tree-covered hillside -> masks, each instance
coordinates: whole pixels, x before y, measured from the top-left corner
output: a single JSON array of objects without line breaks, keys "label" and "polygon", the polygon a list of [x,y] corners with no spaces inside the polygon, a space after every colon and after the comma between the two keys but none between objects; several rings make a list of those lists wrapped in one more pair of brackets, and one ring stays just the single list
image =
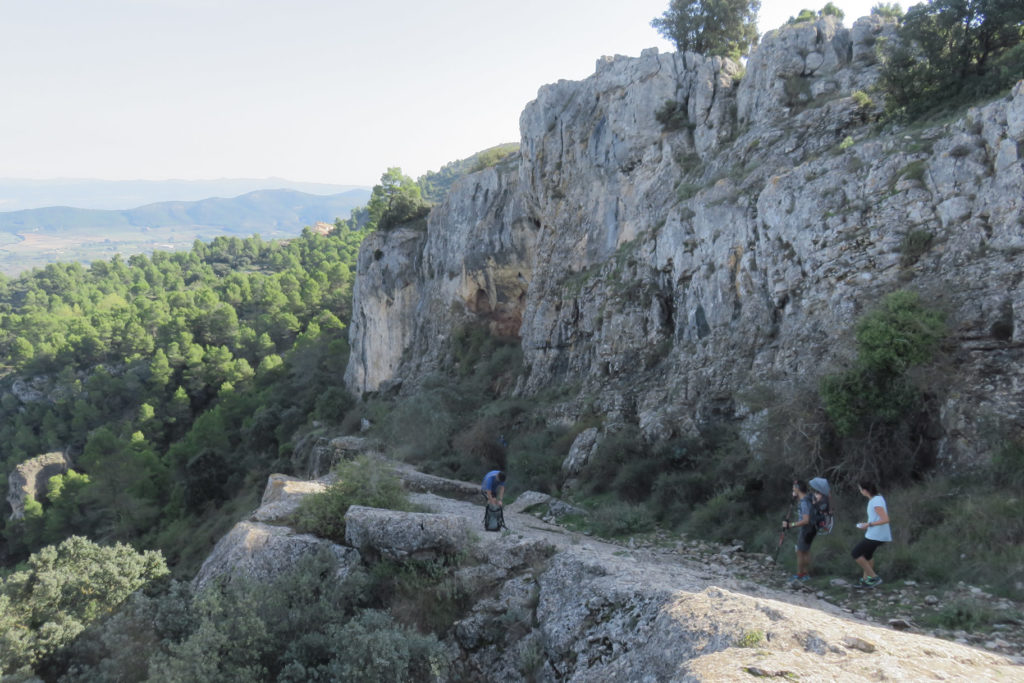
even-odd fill
[{"label": "tree-covered hillside", "polygon": [[267,471],[290,456],[296,432],[309,427],[319,414],[337,414],[346,399],[340,384],[347,353],[345,323],[349,316],[353,266],[363,234],[340,227],[327,236],[308,231],[288,242],[265,242],[258,238],[218,238],[208,245],[197,241],[190,252],[114,259],[85,268],[78,264],[52,264],[15,280],[0,280],[0,357],[3,363],[3,399],[0,405],[0,471],[7,473],[23,460],[50,451],[66,451],[75,463],[74,471],[51,480],[48,500],[27,504],[23,521],[4,521],[7,562],[76,532],[101,541],[122,540],[164,549],[173,564],[191,552],[203,553],[209,540],[192,536],[209,514],[239,493],[250,497]]}]

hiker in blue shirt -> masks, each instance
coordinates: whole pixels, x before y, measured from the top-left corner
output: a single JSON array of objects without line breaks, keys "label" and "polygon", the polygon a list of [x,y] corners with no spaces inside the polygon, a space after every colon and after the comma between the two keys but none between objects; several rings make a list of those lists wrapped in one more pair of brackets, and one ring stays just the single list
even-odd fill
[{"label": "hiker in blue shirt", "polygon": [[503,497],[505,489],[506,475],[502,470],[494,470],[487,473],[483,480],[481,488],[481,494],[485,497],[488,504],[493,504],[499,506],[503,505]]},{"label": "hiker in blue shirt", "polygon": [[798,508],[799,520],[791,524],[787,519],[783,525],[784,529],[799,527],[800,530],[796,545],[797,567],[797,573],[792,577],[794,581],[805,581],[809,580],[810,551],[811,545],[816,535],[817,531],[812,522],[812,501],[807,484],[803,480],[793,482],[793,497],[799,499]]}]

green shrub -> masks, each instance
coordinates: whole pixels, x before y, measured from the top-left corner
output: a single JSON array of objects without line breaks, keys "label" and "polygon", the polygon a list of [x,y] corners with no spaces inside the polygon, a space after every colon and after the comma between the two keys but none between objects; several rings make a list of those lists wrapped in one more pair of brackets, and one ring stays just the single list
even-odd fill
[{"label": "green shrub", "polygon": [[908,267],[917,262],[924,253],[928,250],[932,243],[934,236],[930,231],[918,229],[908,231],[901,241],[899,249],[901,255],[900,262],[901,266]]},{"label": "green shrub", "polygon": [[653,530],[655,523],[654,517],[646,506],[616,501],[597,506],[590,514],[587,520],[589,527],[598,535],[603,537],[614,538],[644,533]]},{"label": "green shrub", "polygon": [[866,109],[873,107],[874,104],[872,98],[863,91],[857,90],[850,94],[854,101],[859,108]]},{"label": "green shrub", "polygon": [[543,427],[536,428],[516,435],[510,441],[508,451],[508,469],[514,480],[514,486],[519,490],[533,490],[549,493],[555,493],[559,481],[561,465],[568,452],[569,444],[565,443],[568,430]]},{"label": "green shrub", "polygon": [[46,546],[30,556],[25,569],[10,574],[0,584],[0,674],[26,673],[38,667],[74,641],[89,625],[109,615],[134,592],[169,573],[162,555],[155,551],[138,552],[126,545],[100,546],[82,537],[74,536],[55,546]]},{"label": "green shrub", "polygon": [[734,539],[739,539],[750,542],[751,520],[753,516],[750,501],[745,499],[743,488],[737,484],[724,489],[702,505],[696,507],[684,525],[684,529],[691,535],[723,543],[727,543]]},{"label": "green shrub", "polygon": [[1024,443],[1017,441],[1006,441],[997,449],[992,458],[992,473],[994,483],[1003,487],[1020,489],[1024,487]]},{"label": "green shrub", "polygon": [[381,426],[381,433],[400,459],[413,463],[424,463],[449,452],[449,440],[458,423],[457,399],[452,396],[452,391],[447,388],[426,388],[420,392],[396,401]]},{"label": "green shrub", "polygon": [[314,410],[314,418],[334,424],[340,423],[348,411],[354,407],[356,401],[344,387],[332,386],[317,398]]},{"label": "green shrub", "polygon": [[944,319],[940,313],[923,305],[918,294],[910,291],[897,291],[885,296],[879,307],[862,317],[855,327],[858,350],[855,365],[845,372],[823,378],[820,388],[823,405],[837,432],[844,437],[867,432],[879,422],[894,424],[907,417],[920,401],[920,392],[907,377],[908,369],[930,361],[945,333]]},{"label": "green shrub", "polygon": [[546,658],[543,646],[537,638],[532,638],[523,644],[519,652],[518,671],[522,676],[524,681],[533,682],[539,680]]},{"label": "green shrub", "polygon": [[685,103],[673,100],[667,100],[659,110],[655,113],[655,117],[658,123],[662,124],[662,129],[667,132],[676,131],[685,128],[689,125],[689,121]]},{"label": "green shrub", "polygon": [[736,643],[736,647],[747,648],[756,648],[765,643],[765,635],[763,631],[759,630],[751,630],[743,633]]},{"label": "green shrub", "polygon": [[856,143],[851,136],[847,136],[839,143],[839,150],[844,151],[852,146]]},{"label": "green shrub", "polygon": [[[389,614],[378,611],[364,611],[337,630],[336,637],[332,639],[336,647],[336,654],[326,668],[324,680],[351,681],[417,681],[442,680],[448,666],[447,656],[443,647],[434,635],[421,634],[412,628],[397,626]],[[291,676],[282,679],[296,682],[310,680],[308,669],[295,668]]]},{"label": "green shrub", "polygon": [[519,143],[508,143],[484,150],[476,154],[470,172],[474,173],[497,165],[504,160],[515,154],[519,151]]},{"label": "green shrub", "polygon": [[334,469],[338,480],[322,492],[304,497],[294,516],[294,525],[297,530],[340,542],[344,542],[345,531],[344,516],[351,504],[393,510],[411,510],[412,506],[399,478],[387,465],[376,459],[364,455],[353,461],[343,461]]},{"label": "green shrub", "polygon": [[703,186],[699,184],[689,183],[681,183],[676,189],[676,193],[678,201],[687,201],[693,197],[701,190]]},{"label": "green shrub", "polygon": [[[605,434],[598,442],[597,448],[579,477],[579,485],[582,492],[588,495],[600,495],[616,489],[616,480],[625,465],[636,460],[646,460],[647,456],[639,429],[633,425],[629,425],[617,431]],[[629,483],[628,478],[624,481],[619,481],[620,486],[624,485],[628,488]],[[633,502],[643,497],[642,495],[632,495]]]},{"label": "green shrub", "polygon": [[801,10],[797,16],[791,18],[787,21],[787,25],[792,25],[816,20],[817,16],[812,10],[806,8]]},{"label": "green shrub", "polygon": [[900,3],[885,3],[879,2],[871,8],[870,12],[871,16],[878,16],[883,18],[899,20],[903,15],[903,11],[899,4]]},{"label": "green shrub", "polygon": [[438,559],[393,561],[383,560],[374,564],[370,571],[370,581],[367,591],[378,598],[375,607],[385,610],[404,626],[414,627],[423,632],[443,633],[456,621],[463,617],[476,598],[458,577],[456,571],[459,567],[459,557],[447,557]]},{"label": "green shrub", "polygon": [[923,625],[953,630],[978,631],[987,629],[999,621],[998,613],[988,604],[979,600],[961,598],[942,605],[936,613],[923,616]]},{"label": "green shrub", "polygon": [[421,634],[380,611],[367,608],[370,583],[362,570],[350,571],[342,582],[337,580],[337,559],[327,551],[304,556],[276,579],[264,585],[239,579],[223,586],[212,586],[193,598],[186,585],[176,584],[165,594],[152,597],[134,595],[124,610],[78,640],[71,651],[72,663],[62,681],[174,680],[270,680],[294,682],[316,680],[436,680],[447,672],[447,657],[435,636]]}]

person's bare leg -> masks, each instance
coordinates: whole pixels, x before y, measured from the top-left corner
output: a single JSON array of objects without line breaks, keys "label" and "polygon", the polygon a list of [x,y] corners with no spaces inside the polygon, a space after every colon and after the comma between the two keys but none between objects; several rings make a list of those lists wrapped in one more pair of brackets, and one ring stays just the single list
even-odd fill
[{"label": "person's bare leg", "polygon": [[855,562],[863,569],[863,578],[875,577],[876,575],[873,568],[873,560],[868,560],[862,556],[855,559]]},{"label": "person's bare leg", "polygon": [[809,573],[810,555],[809,551],[798,551],[796,552],[797,556],[797,573],[801,575]]}]

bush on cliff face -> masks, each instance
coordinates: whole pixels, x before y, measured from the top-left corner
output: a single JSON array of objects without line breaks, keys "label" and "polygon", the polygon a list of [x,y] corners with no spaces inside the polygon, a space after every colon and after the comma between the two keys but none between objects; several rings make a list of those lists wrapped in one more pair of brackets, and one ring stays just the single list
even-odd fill
[{"label": "bush on cliff face", "polygon": [[931,360],[945,335],[945,324],[942,314],[924,305],[916,292],[898,291],[884,297],[879,307],[862,318],[856,325],[857,358],[848,370],[823,378],[820,389],[824,408],[838,435],[845,440],[842,450],[846,452],[830,464],[834,473],[841,473],[851,480],[865,475],[881,481],[898,480],[919,471],[921,463],[900,448],[898,444],[910,442],[918,429],[923,403],[922,391],[911,377],[910,370]]}]

